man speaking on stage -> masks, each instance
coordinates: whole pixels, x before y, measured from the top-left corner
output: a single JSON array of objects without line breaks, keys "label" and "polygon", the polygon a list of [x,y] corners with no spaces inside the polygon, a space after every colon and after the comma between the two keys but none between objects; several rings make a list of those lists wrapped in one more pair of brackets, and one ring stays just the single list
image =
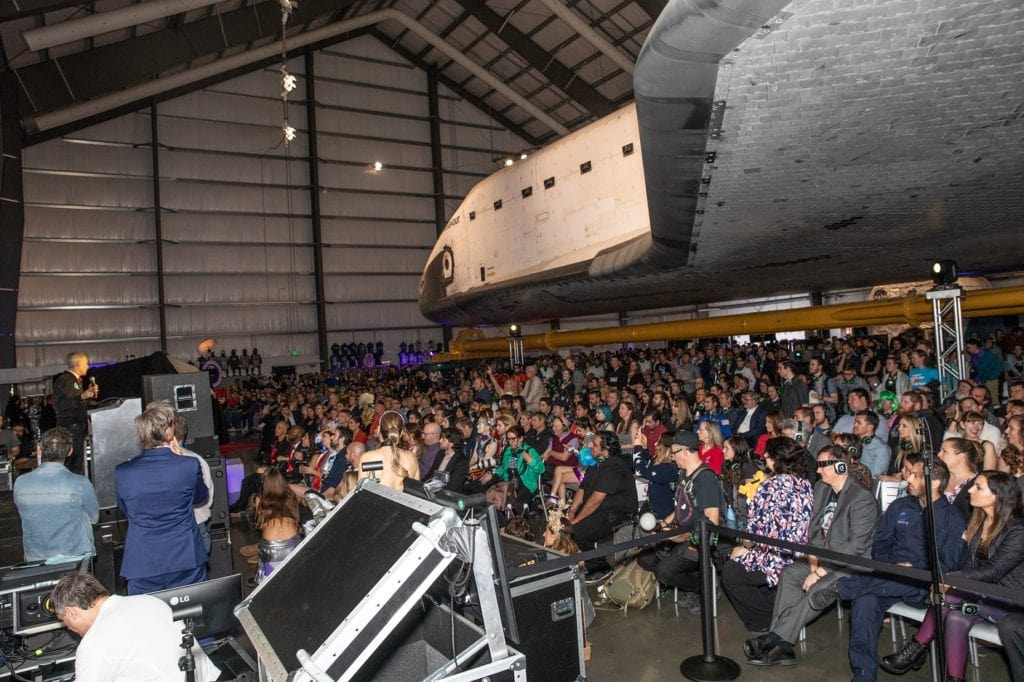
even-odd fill
[{"label": "man speaking on stage", "polygon": [[94,380],[88,388],[84,388],[89,365],[88,358],[84,353],[75,352],[68,355],[66,359],[66,370],[55,377],[53,384],[54,406],[56,414],[57,425],[66,428],[72,434],[73,442],[72,456],[68,458],[68,468],[79,474],[85,474],[84,439],[86,431],[87,409],[85,401],[97,399],[98,387]]}]

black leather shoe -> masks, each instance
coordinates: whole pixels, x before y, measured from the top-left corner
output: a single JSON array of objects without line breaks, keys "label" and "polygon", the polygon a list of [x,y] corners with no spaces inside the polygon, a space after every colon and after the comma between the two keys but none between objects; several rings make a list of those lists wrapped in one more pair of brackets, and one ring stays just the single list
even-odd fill
[{"label": "black leather shoe", "polygon": [[783,665],[787,666],[796,664],[797,662],[794,651],[792,646],[782,642],[776,644],[765,652],[761,657],[749,660],[752,665],[762,666],[769,667],[767,666]]},{"label": "black leather shoe", "polygon": [[881,667],[891,674],[900,675],[905,673],[912,669],[916,670],[921,668],[927,659],[928,647],[911,638],[897,653],[883,657],[880,662]]},{"label": "black leather shoe", "polygon": [[838,600],[838,581],[836,580],[825,587],[811,592],[808,597],[808,602],[811,607],[818,611],[822,611],[826,609]]},{"label": "black leather shoe", "polygon": [[744,652],[748,660],[758,659],[769,649],[776,644],[776,636],[770,632],[758,637],[746,640],[744,644]]}]

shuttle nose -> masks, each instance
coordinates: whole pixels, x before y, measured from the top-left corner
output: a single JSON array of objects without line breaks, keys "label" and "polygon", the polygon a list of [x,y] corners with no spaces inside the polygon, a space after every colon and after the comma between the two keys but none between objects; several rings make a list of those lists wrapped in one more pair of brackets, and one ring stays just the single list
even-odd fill
[{"label": "shuttle nose", "polygon": [[445,298],[446,290],[444,266],[447,250],[442,250],[433,254],[427,264],[421,277],[419,285],[419,301],[421,313],[425,316],[430,317],[432,313],[438,312],[441,301]]}]

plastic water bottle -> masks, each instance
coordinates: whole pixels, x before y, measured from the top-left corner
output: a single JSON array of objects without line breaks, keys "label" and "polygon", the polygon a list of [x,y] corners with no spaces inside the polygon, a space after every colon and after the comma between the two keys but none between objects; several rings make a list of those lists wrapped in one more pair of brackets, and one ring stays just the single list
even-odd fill
[{"label": "plastic water bottle", "polygon": [[733,529],[737,529],[737,520],[735,512],[731,505],[727,507],[726,516],[726,527]]}]

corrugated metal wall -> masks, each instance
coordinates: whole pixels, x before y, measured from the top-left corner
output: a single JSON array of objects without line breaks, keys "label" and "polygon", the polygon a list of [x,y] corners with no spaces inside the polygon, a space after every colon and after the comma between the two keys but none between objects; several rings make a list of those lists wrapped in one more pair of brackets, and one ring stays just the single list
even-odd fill
[{"label": "corrugated metal wall", "polygon": [[[213,336],[221,349],[258,347],[264,358],[318,355],[313,233],[311,218],[303,59],[288,64],[299,85],[290,96],[289,120],[299,135],[287,150],[281,142],[282,109],[278,66],[265,69],[157,105],[156,136],[158,147],[167,349],[174,357],[193,359],[198,341]],[[427,75],[368,35],[315,53],[320,199],[327,340],[331,343],[382,341],[393,360],[402,341],[441,341],[441,329],[418,314],[417,280],[436,236]],[[70,350],[83,350],[97,361],[119,360],[160,349],[160,327],[151,120],[149,108],[25,150],[25,238],[17,326],[18,366],[58,365]],[[496,159],[524,150],[524,143],[441,85],[439,103],[447,215],[470,187],[497,167]]]}]

